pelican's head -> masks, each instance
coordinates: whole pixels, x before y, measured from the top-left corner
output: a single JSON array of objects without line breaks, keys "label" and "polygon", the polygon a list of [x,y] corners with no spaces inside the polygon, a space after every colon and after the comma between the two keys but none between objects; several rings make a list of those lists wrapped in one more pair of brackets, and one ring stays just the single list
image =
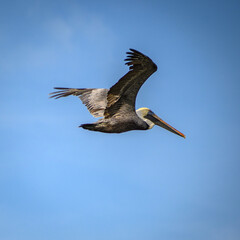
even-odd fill
[{"label": "pelican's head", "polygon": [[149,128],[148,129],[154,128],[152,127],[155,125],[157,125],[162,127],[180,136],[185,138],[185,135],[180,132],[168,124],[160,118],[154,113],[149,109],[147,108],[139,108],[136,112],[139,117],[148,124]]}]

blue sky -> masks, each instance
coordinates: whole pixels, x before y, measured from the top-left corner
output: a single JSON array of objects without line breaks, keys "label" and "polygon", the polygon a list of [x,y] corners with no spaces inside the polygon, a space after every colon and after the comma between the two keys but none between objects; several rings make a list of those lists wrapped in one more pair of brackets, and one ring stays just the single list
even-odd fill
[{"label": "blue sky", "polygon": [[[116,240],[144,239],[185,240],[236,240],[240,238],[240,197],[239,186],[240,152],[239,148],[240,98],[240,27],[240,1],[176,1],[35,1],[0,1],[0,77],[1,81],[0,142],[0,239],[9,240],[51,240],[55,239]],[[57,100],[49,99],[48,94],[55,87],[92,87],[109,88],[128,71],[123,61],[128,48],[134,48],[151,57],[158,66],[158,70],[141,88],[137,101],[137,107],[147,107],[186,135],[186,140],[156,126],[151,131],[138,131],[111,135],[87,131],[76,127],[83,123],[90,123],[95,121],[76,96]]]}]

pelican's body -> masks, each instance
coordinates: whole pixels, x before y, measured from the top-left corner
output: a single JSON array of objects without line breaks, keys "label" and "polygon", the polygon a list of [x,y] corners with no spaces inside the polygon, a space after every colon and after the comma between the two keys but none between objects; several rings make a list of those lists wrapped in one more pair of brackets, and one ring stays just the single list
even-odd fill
[{"label": "pelican's body", "polygon": [[135,103],[137,94],[140,88],[143,84],[157,69],[156,64],[148,57],[133,49],[130,48],[131,52],[127,52],[128,56],[126,64],[130,67],[130,71],[125,75],[113,86],[109,89],[83,88],[54,88],[59,91],[51,93],[52,97],[56,98],[65,97],[71,95],[78,96],[87,107],[91,114],[95,117],[103,117],[96,122],[91,124],[83,124],[79,126],[89,130],[109,133],[120,133],[132,130],[146,130],[151,129],[154,125],[158,125],[180,136],[185,137],[184,135],[169,125],[157,116],[148,108],[141,108],[135,111]]},{"label": "pelican's body", "polygon": [[95,123],[91,124],[83,124],[79,127],[90,130],[103,132],[108,133],[120,133],[132,130],[146,130],[150,128],[150,127],[145,121],[138,117],[138,115],[134,114],[128,114],[130,115],[120,116],[113,116],[115,117],[105,119],[105,118],[99,120]]}]

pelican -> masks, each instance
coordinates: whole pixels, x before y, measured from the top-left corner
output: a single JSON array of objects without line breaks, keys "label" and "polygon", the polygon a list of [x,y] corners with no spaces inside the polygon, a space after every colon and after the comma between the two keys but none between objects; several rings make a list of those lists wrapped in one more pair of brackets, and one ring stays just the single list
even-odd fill
[{"label": "pelican", "polygon": [[154,125],[157,125],[168,130],[173,133],[185,138],[185,135],[174,128],[157,116],[154,112],[147,108],[140,108],[135,110],[136,97],[139,90],[146,80],[157,70],[157,66],[150,58],[138,51],[130,48],[130,52],[127,52],[127,56],[125,64],[129,66],[129,71],[114,85],[110,89],[96,88],[65,88],[55,87],[57,91],[50,93],[50,98],[58,99],[58,98],[70,96],[70,95],[77,96],[81,99],[82,103],[85,104],[91,114],[96,118],[103,117],[94,123],[80,125],[81,128],[93,131],[97,131],[107,133],[120,133],[133,130],[145,130],[152,129]]}]

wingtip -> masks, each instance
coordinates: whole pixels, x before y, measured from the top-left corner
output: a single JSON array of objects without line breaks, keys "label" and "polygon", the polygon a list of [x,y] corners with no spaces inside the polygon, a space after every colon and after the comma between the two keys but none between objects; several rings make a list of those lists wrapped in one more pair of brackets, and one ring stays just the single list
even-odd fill
[{"label": "wingtip", "polygon": [[61,90],[68,89],[70,88],[61,87],[54,87],[54,89],[60,90],[63,89]]},{"label": "wingtip", "polygon": [[131,48],[128,49],[133,53],[142,54],[142,53],[135,49]]},{"label": "wingtip", "polygon": [[130,51],[138,51],[132,48],[129,48]]}]

